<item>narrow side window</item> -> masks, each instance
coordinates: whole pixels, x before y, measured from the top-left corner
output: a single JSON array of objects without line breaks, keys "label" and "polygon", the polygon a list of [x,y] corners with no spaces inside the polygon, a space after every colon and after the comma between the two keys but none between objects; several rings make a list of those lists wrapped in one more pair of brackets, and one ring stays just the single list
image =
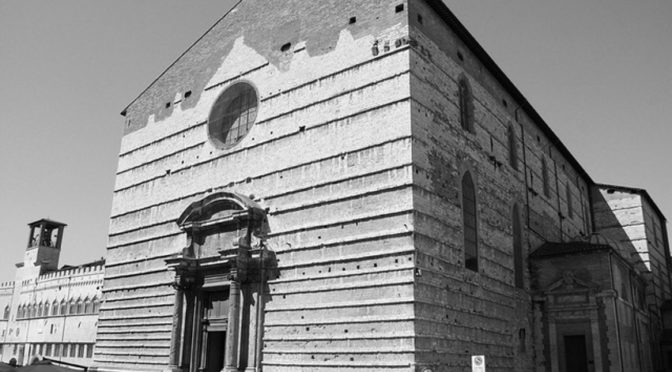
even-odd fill
[{"label": "narrow side window", "polygon": [[514,204],[512,211],[512,223],[513,245],[515,286],[518,288],[524,288],[524,270],[523,257],[522,236],[520,218],[520,214],[518,204]]},{"label": "narrow side window", "polygon": [[478,246],[476,196],[474,184],[471,176],[468,171],[463,177],[462,182],[462,199],[463,221],[464,238],[465,266],[466,268],[474,271],[478,271]]},{"label": "narrow side window", "polygon": [[473,99],[472,95],[471,88],[467,79],[465,76],[461,76],[458,81],[458,96],[459,100],[460,120],[460,124],[463,129],[469,132],[474,132],[473,113]]}]

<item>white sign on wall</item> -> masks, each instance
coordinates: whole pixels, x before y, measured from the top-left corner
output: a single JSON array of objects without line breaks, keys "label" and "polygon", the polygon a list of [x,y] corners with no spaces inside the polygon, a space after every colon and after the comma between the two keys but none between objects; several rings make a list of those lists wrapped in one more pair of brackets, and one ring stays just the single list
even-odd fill
[{"label": "white sign on wall", "polygon": [[475,355],[471,357],[472,365],[472,372],[486,372],[485,361],[485,356],[483,355]]}]

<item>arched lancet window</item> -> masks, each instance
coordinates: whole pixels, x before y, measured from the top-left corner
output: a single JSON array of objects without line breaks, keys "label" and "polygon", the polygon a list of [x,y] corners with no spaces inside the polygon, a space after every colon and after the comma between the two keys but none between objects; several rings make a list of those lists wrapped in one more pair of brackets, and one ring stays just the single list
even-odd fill
[{"label": "arched lancet window", "polygon": [[54,302],[52,304],[52,308],[51,315],[55,316],[58,315],[59,305],[57,301],[55,299]]},{"label": "arched lancet window", "polygon": [[50,315],[50,303],[46,301],[45,302],[42,315],[43,316],[45,317]]},{"label": "arched lancet window", "polygon": [[100,302],[97,297],[94,297],[92,301],[93,305],[93,313],[98,313],[100,308]]},{"label": "arched lancet window", "polygon": [[471,88],[469,83],[466,77],[463,74],[458,80],[458,93],[460,117],[460,124],[463,129],[470,132],[474,133],[473,112],[473,98]]},{"label": "arched lancet window", "polygon": [[17,307],[16,318],[19,319],[23,317],[23,307],[24,306],[20,305]]},{"label": "arched lancet window", "polygon": [[37,308],[36,317],[41,317],[43,314],[43,305],[44,304],[40,303]]},{"label": "arched lancet window", "polygon": [[10,307],[11,306],[7,305],[4,310],[3,320],[8,320],[10,315]]},{"label": "arched lancet window", "polygon": [[66,315],[67,313],[67,304],[65,300],[66,299],[63,299],[60,304],[60,308],[59,311],[60,315]]},{"label": "arched lancet window", "polygon": [[92,313],[92,305],[91,300],[87,297],[84,301],[84,312],[85,314],[89,314]]},{"label": "arched lancet window", "polygon": [[571,191],[569,182],[567,182],[566,185],[566,193],[567,209],[569,218],[573,218],[574,213],[573,212],[573,204]]},{"label": "arched lancet window", "polygon": [[31,307],[31,315],[29,315],[33,318],[37,316],[37,304],[33,304]]},{"label": "arched lancet window", "polygon": [[542,164],[542,176],[543,192],[546,197],[550,197],[549,177],[547,164],[545,159],[542,155],[542,160],[541,158]]},{"label": "arched lancet window", "polygon": [[478,271],[478,248],[477,215],[476,194],[473,180],[470,173],[466,172],[462,179],[462,203],[464,239],[465,263],[466,268],[474,271]]},{"label": "arched lancet window", "polygon": [[514,264],[514,276],[515,286],[518,288],[524,288],[524,272],[523,255],[522,234],[519,208],[518,204],[514,204],[512,211],[512,226],[513,242]]},{"label": "arched lancet window", "polygon": [[74,299],[71,299],[69,303],[68,310],[68,314],[76,314],[77,307],[76,309],[76,303]]},{"label": "arched lancet window", "polygon": [[516,136],[514,128],[513,130],[513,125],[509,124],[508,129],[508,140],[509,162],[510,166],[515,170],[518,170],[518,154]]},{"label": "arched lancet window", "polygon": [[80,297],[77,301],[77,314],[83,314],[84,312],[84,303],[82,299]]}]

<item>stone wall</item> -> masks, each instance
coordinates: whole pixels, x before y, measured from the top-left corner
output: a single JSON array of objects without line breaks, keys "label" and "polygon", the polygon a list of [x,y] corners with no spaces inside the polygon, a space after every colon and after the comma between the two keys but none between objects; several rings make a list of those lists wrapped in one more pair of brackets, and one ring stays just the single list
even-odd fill
[{"label": "stone wall", "polygon": [[[545,241],[567,241],[590,230],[588,187],[589,179],[583,177],[550,136],[531,116],[495,76],[486,62],[459,37],[454,30],[427,2],[415,1],[410,6],[411,68],[411,83],[413,134],[415,241],[418,271],[416,279],[416,343],[418,364],[442,371],[470,371],[472,355],[485,355],[488,370],[532,370],[534,356],[532,320],[529,274],[525,269],[524,288],[515,288],[512,237],[512,213],[514,204],[518,204],[523,222],[523,258]],[[466,269],[464,263],[461,178],[467,171],[471,173],[477,188],[479,272]],[[473,94],[475,131],[471,133],[461,128],[457,81],[462,75],[468,80]],[[513,130],[517,164],[510,162],[508,131]],[[548,191],[543,191],[542,158],[546,163]],[[568,211],[567,186],[571,195],[572,213]]]}]

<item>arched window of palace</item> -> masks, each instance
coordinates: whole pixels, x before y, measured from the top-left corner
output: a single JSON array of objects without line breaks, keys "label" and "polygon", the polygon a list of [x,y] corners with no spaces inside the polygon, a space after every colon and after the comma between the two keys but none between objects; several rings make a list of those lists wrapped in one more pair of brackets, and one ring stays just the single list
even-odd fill
[{"label": "arched window of palace", "polygon": [[85,314],[89,314],[92,313],[92,305],[91,300],[87,297],[84,302],[84,312]]},{"label": "arched window of palace", "polygon": [[463,129],[469,132],[474,133],[474,125],[473,118],[474,120],[473,107],[473,98],[471,88],[469,83],[466,77],[463,74],[458,80],[458,98],[459,102],[460,124]]},{"label": "arched window of palace", "polygon": [[3,318],[4,319],[6,320],[9,319],[10,311],[10,307],[8,304],[5,308]]},{"label": "arched window of palace", "polygon": [[52,310],[51,315],[54,315],[52,316],[58,315],[59,305],[57,301],[55,299],[54,302],[52,304]]},{"label": "arched window of palace", "polygon": [[100,302],[97,297],[94,297],[92,300],[92,312],[94,313],[98,313],[99,311],[100,306]]},{"label": "arched window of palace", "polygon": [[66,315],[67,313],[67,304],[65,300],[66,299],[63,299],[60,304],[60,312],[59,310],[60,315]]},{"label": "arched window of palace", "polygon": [[69,305],[68,314],[73,315],[71,314],[76,314],[77,310],[77,308],[76,303],[74,299],[71,299],[69,303]]},{"label": "arched window of palace", "polygon": [[50,308],[50,303],[47,301],[45,301],[43,310],[42,315],[43,316],[45,317],[51,315],[49,314]]},{"label": "arched window of palace", "polygon": [[465,261],[465,268],[478,272],[478,244],[477,221],[477,210],[475,186],[470,173],[466,172],[462,179],[462,200],[463,222],[464,247]]},{"label": "arched window of palace", "polygon": [[84,303],[82,299],[80,297],[77,301],[77,314],[83,314],[84,312]]}]

